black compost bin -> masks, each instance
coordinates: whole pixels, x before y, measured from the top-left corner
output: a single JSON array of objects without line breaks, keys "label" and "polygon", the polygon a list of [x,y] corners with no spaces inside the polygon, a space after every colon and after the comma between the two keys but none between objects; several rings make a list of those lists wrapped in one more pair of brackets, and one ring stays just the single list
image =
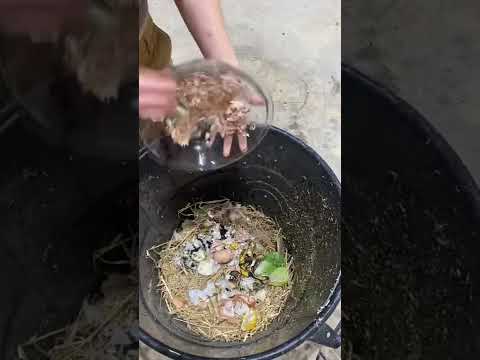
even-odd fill
[{"label": "black compost bin", "polygon": [[290,350],[308,338],[339,347],[339,338],[329,331],[325,323],[339,301],[340,293],[340,184],[334,174],[318,154],[295,137],[275,127],[254,151],[233,165],[214,172],[200,175],[174,173],[158,168],[151,159],[145,158],[140,165],[141,182],[140,187],[140,253],[144,254],[147,249],[156,244],[168,241],[181,220],[177,212],[187,204],[195,201],[227,198],[262,209],[267,215],[276,219],[286,235],[286,246],[293,257],[295,278],[292,294],[283,313],[268,329],[244,343],[226,343],[206,341],[192,334],[169,314],[158,292],[149,291],[149,285],[155,274],[153,266],[145,256],[141,256],[140,263],[141,299],[145,316],[141,316],[141,340],[154,349],[175,359],[240,359],[271,359]]},{"label": "black compost bin", "polygon": [[345,205],[342,209],[342,270],[345,278],[356,280],[343,289],[343,294],[348,301],[343,308],[343,334],[348,340],[341,349],[355,358],[382,359],[478,359],[480,342],[469,341],[479,333],[480,308],[475,300],[474,286],[480,274],[480,258],[474,249],[480,245],[480,198],[479,189],[461,161],[446,142],[419,113],[403,101],[352,68],[344,67],[342,74],[342,118],[347,125],[342,130],[342,143],[347,145],[342,149],[342,199]]}]

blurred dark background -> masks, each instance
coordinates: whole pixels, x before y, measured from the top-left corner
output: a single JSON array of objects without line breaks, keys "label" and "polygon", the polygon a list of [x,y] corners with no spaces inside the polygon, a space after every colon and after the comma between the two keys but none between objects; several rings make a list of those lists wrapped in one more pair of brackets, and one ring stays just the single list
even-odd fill
[{"label": "blurred dark background", "polygon": [[[92,251],[107,245],[119,236],[135,236],[138,225],[138,119],[136,105],[138,94],[137,72],[138,64],[138,26],[137,11],[130,12],[131,23],[123,26],[126,30],[120,35],[114,25],[84,18],[86,1],[5,1],[0,4],[0,239],[1,282],[5,284],[0,301],[0,359],[12,359],[18,355],[17,346],[35,334],[39,335],[62,327],[75,319],[86,296],[96,288],[104,277],[93,266]],[[105,75],[111,67],[126,71],[113,95],[101,98],[95,90],[96,86],[106,86]],[[83,51],[77,61],[69,63],[66,47],[67,41],[76,42]],[[130,55],[127,63],[119,64],[111,46]],[[94,70],[89,76],[94,79],[93,90],[80,81],[89,67]],[[90,53],[91,39],[101,38],[103,52]]]},{"label": "blurred dark background", "polygon": [[477,101],[479,70],[475,65],[480,58],[480,47],[475,35],[480,29],[480,3],[473,1],[408,2],[395,0],[352,1],[342,0],[342,157],[342,311],[343,335],[342,356],[346,359],[465,359],[476,358],[480,355],[478,292],[480,265],[478,260],[480,225],[480,159],[480,126]]},{"label": "blurred dark background", "polygon": [[477,65],[480,60],[480,45],[476,37],[480,30],[480,4],[476,0],[419,2],[392,0],[378,0],[364,1],[342,0],[342,57],[344,62],[357,68],[374,80],[392,90],[422,113],[426,118],[442,135],[459,155],[479,185],[480,181],[480,143],[477,138],[480,133],[480,121],[478,117],[478,79],[480,79],[480,70]]}]

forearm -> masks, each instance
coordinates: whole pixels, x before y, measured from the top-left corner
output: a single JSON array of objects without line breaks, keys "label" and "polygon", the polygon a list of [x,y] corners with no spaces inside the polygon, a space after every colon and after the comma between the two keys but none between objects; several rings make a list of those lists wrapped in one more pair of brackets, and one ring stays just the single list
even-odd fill
[{"label": "forearm", "polygon": [[177,6],[181,14],[183,19],[205,58],[221,60],[237,67],[238,63],[235,53],[225,29],[224,22],[219,0],[175,0]]}]

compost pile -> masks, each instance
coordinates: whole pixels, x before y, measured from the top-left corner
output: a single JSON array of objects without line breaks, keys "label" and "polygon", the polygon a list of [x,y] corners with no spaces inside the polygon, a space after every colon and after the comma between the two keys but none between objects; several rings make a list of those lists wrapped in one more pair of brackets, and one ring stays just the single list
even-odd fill
[{"label": "compost pile", "polygon": [[[135,239],[118,236],[107,246],[96,251],[93,255],[93,261],[95,268],[106,264],[115,268],[128,266],[132,271],[126,272],[112,271],[106,274],[107,278],[102,282],[100,289],[91,292],[84,300],[76,319],[65,327],[32,338],[24,344],[18,346],[18,359],[24,360],[137,360],[139,355],[138,342],[131,334],[130,330],[138,326],[138,250],[138,234]],[[118,252],[124,252],[124,256],[118,257]],[[115,257],[110,256],[113,252]]]},{"label": "compost pile", "polygon": [[222,341],[245,341],[255,333],[265,330],[281,312],[291,291],[292,279],[292,263],[284,246],[284,238],[280,229],[274,221],[261,212],[250,206],[244,206],[226,200],[193,204],[180,211],[180,215],[189,216],[174,233],[170,241],[153,247],[147,251],[147,256],[152,259],[158,271],[158,287],[170,313],[176,315],[175,319],[186,324],[189,330],[209,340]]},{"label": "compost pile", "polygon": [[[214,76],[206,73],[196,72],[179,81],[177,87],[177,99],[180,106],[176,117],[172,119],[167,119],[167,131],[175,143],[186,147],[192,139],[203,138],[210,147],[218,135],[223,138],[237,134],[241,138],[245,139],[248,135],[248,130],[254,128],[254,123],[249,119],[250,105],[245,99],[247,99],[246,89],[239,80],[232,75],[226,75]],[[246,152],[246,140],[241,142],[241,150]]]}]

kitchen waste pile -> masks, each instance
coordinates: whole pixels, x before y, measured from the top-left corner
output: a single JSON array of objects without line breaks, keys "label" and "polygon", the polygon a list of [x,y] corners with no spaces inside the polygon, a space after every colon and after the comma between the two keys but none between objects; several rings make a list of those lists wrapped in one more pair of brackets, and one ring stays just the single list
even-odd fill
[{"label": "kitchen waste pile", "polygon": [[233,75],[224,74],[217,76],[201,72],[196,72],[183,79],[179,80],[177,87],[177,99],[180,106],[175,117],[166,121],[168,133],[176,144],[187,146],[192,139],[204,139],[210,147],[218,135],[222,138],[238,135],[240,151],[247,151],[247,144],[248,130],[253,130],[255,125],[249,118],[250,105],[246,100],[248,96],[245,86]]},{"label": "kitchen waste pile", "polygon": [[255,333],[265,330],[281,312],[291,291],[293,267],[292,262],[284,246],[284,238],[281,230],[273,220],[251,206],[245,206],[226,200],[196,203],[181,210],[180,215],[186,217],[179,229],[175,231],[170,241],[153,247],[147,251],[147,256],[154,262],[158,278],[154,279],[170,313],[175,315],[174,319],[185,324],[190,331],[209,340],[229,342],[234,341],[245,341]]},{"label": "kitchen waste pile", "polygon": [[[134,238],[125,238],[120,235],[107,246],[96,251],[93,255],[93,263],[97,270],[105,265],[113,270],[104,274],[108,277],[103,281],[100,289],[93,292],[86,297],[76,318],[72,323],[62,328],[40,335],[33,337],[23,344],[18,346],[17,355],[20,360],[137,360],[139,355],[137,339],[133,338],[131,330],[138,327],[138,250],[138,235],[133,235]],[[126,273],[115,271],[119,267],[128,267],[132,270]],[[120,257],[116,256],[120,252],[125,252]]]}]

